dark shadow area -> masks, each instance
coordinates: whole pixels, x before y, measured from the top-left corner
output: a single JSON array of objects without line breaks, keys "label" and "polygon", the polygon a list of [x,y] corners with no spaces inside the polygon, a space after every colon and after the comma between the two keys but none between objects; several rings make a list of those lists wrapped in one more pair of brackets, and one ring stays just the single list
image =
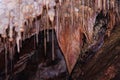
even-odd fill
[{"label": "dark shadow area", "polygon": [[[28,39],[22,42],[22,46],[21,51],[20,53],[17,53],[17,50],[14,56],[14,60],[12,60],[13,63],[11,65],[11,60],[8,61],[8,73],[7,72],[8,79],[5,79],[5,75],[4,68],[0,73],[0,80],[64,80],[66,79],[68,74],[64,57],[60,48],[57,41],[55,31],[53,30],[43,30],[45,31],[41,31],[38,36],[39,36],[39,42],[40,43],[36,44],[36,37],[35,35]],[[54,31],[54,41],[55,59],[53,62],[52,57],[52,31]],[[45,52],[44,39],[46,38],[47,40],[47,31],[49,31],[49,40],[50,41],[46,42],[46,55]]]}]

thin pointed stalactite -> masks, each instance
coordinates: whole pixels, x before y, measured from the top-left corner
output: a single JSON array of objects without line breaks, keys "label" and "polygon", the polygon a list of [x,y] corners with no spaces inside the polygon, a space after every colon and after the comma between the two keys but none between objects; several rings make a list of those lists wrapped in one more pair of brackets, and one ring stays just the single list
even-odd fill
[{"label": "thin pointed stalactite", "polygon": [[[46,25],[44,25],[44,52],[46,57],[46,42],[47,44],[46,40],[47,42],[46,35]],[[47,13],[48,7],[49,0],[47,0],[43,2],[45,3],[47,10],[45,12],[47,15],[48,11]],[[47,20],[46,21],[47,23]],[[47,25],[47,27],[48,27],[48,26]]]},{"label": "thin pointed stalactite", "polygon": [[28,30],[26,30],[28,26],[28,20],[25,20],[24,27],[25,25],[23,33],[23,37],[22,40],[24,41],[26,38],[26,31]]},{"label": "thin pointed stalactite", "polygon": [[13,25],[11,21],[10,22],[10,27],[9,36],[9,38],[10,36],[9,41],[13,41]]},{"label": "thin pointed stalactite", "polygon": [[[36,36],[34,36],[34,48],[35,50],[38,44],[36,38]],[[36,35],[37,35],[37,34],[36,33]]]},{"label": "thin pointed stalactite", "polygon": [[101,10],[103,8],[102,4],[102,0],[98,0],[98,10]]},{"label": "thin pointed stalactite", "polygon": [[[47,20],[46,18],[47,23],[46,21],[47,25],[46,24],[47,27],[47,42],[49,42],[49,18],[48,14],[47,15]],[[46,12],[47,14],[48,12],[48,5],[46,5]]]},{"label": "thin pointed stalactite", "polygon": [[106,0],[103,0],[103,9],[106,13]]},{"label": "thin pointed stalactite", "polygon": [[[82,13],[82,26],[84,30],[84,34],[86,34],[85,25],[84,27],[85,22],[84,24],[85,13],[84,15],[85,11],[83,6]],[[82,0],[82,4],[84,7],[84,0]]]},{"label": "thin pointed stalactite", "polygon": [[17,50],[19,54],[20,51],[20,44],[21,36],[21,32],[19,30],[16,38]]},{"label": "thin pointed stalactite", "polygon": [[59,37],[59,4],[57,4],[56,11],[56,26],[57,32],[56,30],[57,33],[57,37]]},{"label": "thin pointed stalactite", "polygon": [[9,52],[10,64],[10,77],[14,76],[13,75],[13,53],[12,42],[9,42]]},{"label": "thin pointed stalactite", "polygon": [[39,24],[37,20],[37,18],[35,18],[35,22],[36,30],[36,44],[38,47],[38,40],[39,28]]},{"label": "thin pointed stalactite", "polygon": [[6,39],[4,37],[4,42],[5,42],[4,46],[5,50],[5,80],[8,80],[8,63],[7,52],[7,48]]},{"label": "thin pointed stalactite", "polygon": [[46,29],[44,25],[44,51],[46,57]]},{"label": "thin pointed stalactite", "polygon": [[[20,30],[20,26],[18,26],[17,32],[18,30],[16,40],[17,48],[18,54],[20,51],[20,39],[21,35]],[[21,12],[19,12],[19,23],[21,23],[21,20],[20,22],[21,18]],[[19,1],[19,11],[21,11],[21,4],[20,0]]]},{"label": "thin pointed stalactite", "polygon": [[[25,35],[25,28],[24,27],[23,38],[22,39],[24,41],[26,37]],[[25,26],[26,27],[26,26]]]},{"label": "thin pointed stalactite", "polygon": [[12,36],[13,38],[13,18],[12,11],[9,11],[8,15],[9,13],[9,41],[12,41],[13,40]]},{"label": "thin pointed stalactite", "polygon": [[[29,27],[29,20],[26,20],[26,27],[28,27],[28,28],[24,29],[28,32]],[[28,37],[28,34],[27,35],[24,37]]]},{"label": "thin pointed stalactite", "polygon": [[55,58],[55,53],[54,50],[55,52],[54,47],[55,49],[54,44],[54,26],[52,21],[52,59],[54,62]]},{"label": "thin pointed stalactite", "polygon": [[51,7],[48,12],[49,20],[51,21],[52,27],[51,26],[52,30],[52,60],[56,59],[55,58],[54,53],[54,23],[55,11],[53,7]]},{"label": "thin pointed stalactite", "polygon": [[30,36],[30,33],[29,32],[31,27],[31,23],[29,19],[28,28],[28,33],[27,38],[31,37]]},{"label": "thin pointed stalactite", "polygon": [[30,21],[30,28],[34,27],[33,26],[33,18],[31,18]]},{"label": "thin pointed stalactite", "polygon": [[109,11],[110,5],[110,0],[107,0],[107,8]]},{"label": "thin pointed stalactite", "polygon": [[13,18],[12,11],[10,11],[10,15],[9,24],[10,31],[9,32],[9,38],[10,36],[9,41],[9,52],[10,64],[10,71],[12,76],[13,69],[12,68],[13,64],[12,60],[13,62],[13,53],[12,48],[13,50],[12,46],[13,38],[12,40],[13,34]]},{"label": "thin pointed stalactite", "polygon": [[19,42],[20,42],[20,48],[22,48],[22,37]]}]

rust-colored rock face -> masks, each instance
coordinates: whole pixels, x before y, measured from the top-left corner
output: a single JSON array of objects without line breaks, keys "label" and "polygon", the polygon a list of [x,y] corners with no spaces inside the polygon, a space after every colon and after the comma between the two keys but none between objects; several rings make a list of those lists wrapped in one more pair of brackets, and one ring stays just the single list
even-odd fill
[{"label": "rust-colored rock face", "polygon": [[[77,0],[73,2],[72,10],[71,8],[71,5],[70,2],[65,2],[61,9],[62,15],[61,14],[62,19],[59,28],[59,32],[56,27],[56,33],[58,34],[57,36],[59,45],[63,52],[67,65],[69,73],[71,73],[72,70],[78,58],[80,53],[81,53],[81,51],[83,44],[83,35],[85,35],[87,43],[90,44],[92,43],[93,35],[93,25],[95,21],[95,17],[96,15],[93,10],[93,9],[87,6],[80,5],[79,7],[80,2]],[[72,13],[71,14],[71,9],[72,11],[73,9]],[[76,3],[77,5],[74,4]]]},{"label": "rust-colored rock face", "polygon": [[67,28],[67,30],[66,28],[64,32],[61,32],[61,36],[60,34],[58,41],[61,48],[63,52],[64,56],[65,57],[69,72],[71,72],[72,68],[73,68],[80,53],[80,48],[82,44],[81,38],[82,39],[81,37],[83,37],[79,34],[81,34],[80,31],[81,30],[77,28],[77,29],[73,31],[75,32],[70,33],[70,29]]}]

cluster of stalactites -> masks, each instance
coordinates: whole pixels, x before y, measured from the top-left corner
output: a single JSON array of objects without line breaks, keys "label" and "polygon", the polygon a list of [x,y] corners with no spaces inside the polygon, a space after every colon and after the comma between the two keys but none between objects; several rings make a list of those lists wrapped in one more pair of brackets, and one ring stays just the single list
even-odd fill
[{"label": "cluster of stalactites", "polygon": [[[49,18],[52,23],[54,20],[55,12],[54,8],[56,5],[56,4],[55,0],[0,0],[0,33],[3,38],[9,38],[9,41],[14,41],[12,40],[16,41],[17,45],[17,49],[19,53],[20,51],[20,46],[19,48],[20,42],[21,39],[22,41],[21,33],[25,31],[25,29],[28,29],[25,27],[29,27],[24,25],[26,24],[24,23],[28,23],[28,19],[32,24],[33,19],[38,16],[40,16],[43,12],[43,8],[46,7],[48,11],[47,12]],[[13,33],[15,32],[17,33],[15,37],[17,39],[13,39],[13,35],[14,37]],[[6,30],[9,29],[8,34],[7,34]],[[61,3],[61,1],[63,0],[59,0],[60,5]],[[36,33],[40,32],[37,29],[37,32]],[[40,26],[36,26],[38,27]],[[38,29],[40,28],[36,28]]]},{"label": "cluster of stalactites", "polygon": [[103,10],[105,11],[110,9],[111,8],[115,8],[115,1],[117,0],[95,0],[95,3],[96,7],[95,5],[96,10],[100,10],[98,11]]}]

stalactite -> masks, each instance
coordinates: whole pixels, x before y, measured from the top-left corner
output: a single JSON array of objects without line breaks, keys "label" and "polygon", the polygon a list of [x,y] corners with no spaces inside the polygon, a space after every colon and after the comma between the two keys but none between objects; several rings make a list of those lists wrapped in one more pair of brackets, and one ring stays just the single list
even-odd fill
[{"label": "stalactite", "polygon": [[35,21],[36,31],[36,43],[38,46],[38,40],[39,28],[38,29],[39,25],[38,27],[38,21],[36,16],[39,16],[39,11],[40,13],[39,9],[40,11],[39,7],[40,8],[36,0],[34,3],[34,7],[33,12],[34,10],[33,15],[34,19],[35,17]]},{"label": "stalactite", "polygon": [[20,51],[20,44],[21,36],[21,32],[18,32],[18,34],[16,38],[17,48],[18,54]]},{"label": "stalactite", "polygon": [[[85,31],[85,27],[84,24],[85,24],[84,21],[85,16],[84,12],[85,14],[84,10],[85,12],[84,8],[85,10],[84,4],[84,0],[82,0],[83,9],[82,10],[82,24],[84,31]],[[87,32],[85,32],[85,33],[86,33]]]},{"label": "stalactite", "polygon": [[[22,33],[24,32],[24,22],[26,21],[22,12],[20,8],[20,14],[19,27],[19,31],[18,31],[20,39],[19,41],[20,49],[22,46],[22,41],[23,37]],[[23,5],[20,6],[23,7]]]},{"label": "stalactite", "polygon": [[54,27],[53,26],[54,26],[52,21],[52,59],[54,62],[55,57],[54,48]]},{"label": "stalactite", "polygon": [[21,20],[20,27],[20,32],[23,33],[24,31],[24,25],[23,20]]},{"label": "stalactite", "polygon": [[56,9],[57,7],[56,12],[56,25],[57,33],[57,37],[59,37],[59,5],[61,4],[57,4],[57,5]]},{"label": "stalactite", "polygon": [[39,28],[37,18],[35,18],[35,22],[36,30],[36,43],[38,46],[38,39],[39,30],[38,26]]},{"label": "stalactite", "polygon": [[30,18],[30,23],[29,24],[31,25],[29,25],[31,29],[33,26],[33,18]]},{"label": "stalactite", "polygon": [[88,41],[89,44],[89,40],[88,31],[87,33],[88,26],[84,25],[86,24],[85,19],[86,19],[85,10],[85,2],[86,1],[82,0],[83,9],[82,10],[82,24],[83,32],[85,35]]},{"label": "stalactite", "polygon": [[46,30],[44,26],[44,47],[45,57],[46,55]]},{"label": "stalactite", "polygon": [[4,46],[5,50],[5,77],[6,79],[4,80],[8,80],[8,65],[7,52],[7,48],[6,39],[4,37],[4,42],[5,42]]},{"label": "stalactite", "polygon": [[[44,51],[46,57],[46,27],[45,29],[46,26],[44,24]],[[46,12],[46,14],[47,14],[47,13]]]},{"label": "stalactite", "polygon": [[34,27],[33,26],[34,15],[32,15],[36,12],[34,12],[34,8],[33,4],[29,4],[29,16],[30,24],[30,28]]},{"label": "stalactite", "polygon": [[[44,47],[45,57],[46,55],[46,40],[47,42],[46,35],[46,29],[44,25]],[[43,2],[46,7],[47,8],[46,13],[47,14],[48,7],[50,0],[44,0],[44,2]],[[47,22],[47,21],[46,20],[46,22]],[[48,26],[47,25],[47,27],[48,27]],[[47,36],[48,36],[48,35],[47,34]]]},{"label": "stalactite", "polygon": [[48,12],[49,18],[52,24],[52,59],[53,61],[55,57],[54,54],[54,25],[53,24],[55,15],[55,11],[52,7]]},{"label": "stalactite", "polygon": [[[88,0],[87,7],[88,5],[87,10],[88,11],[86,20],[88,20],[86,22],[88,23],[86,24],[88,33],[90,36],[90,33],[93,33],[91,32],[90,31],[91,25],[89,23],[90,17],[90,13],[91,15],[89,4],[89,0]],[[95,8],[94,9],[95,11]]]},{"label": "stalactite", "polygon": [[49,2],[49,8],[52,8],[57,5],[56,4],[55,0],[53,0]]},{"label": "stalactite", "polygon": [[[76,21],[79,21],[79,10],[80,9],[76,8],[75,9]],[[79,26],[78,23],[77,26]],[[75,24],[75,26],[76,26],[76,25]]]},{"label": "stalactite", "polygon": [[37,33],[34,37],[34,41],[33,39],[34,42],[33,43],[34,45],[33,46],[35,50],[38,45],[37,40],[37,39],[36,35],[37,37]]},{"label": "stalactite", "polygon": [[[47,15],[47,42],[49,42],[49,22],[48,18],[49,18],[48,14]],[[46,13],[48,13],[48,6],[47,4],[46,7]]]},{"label": "stalactite", "polygon": [[97,9],[100,10],[102,9],[102,0],[98,0],[97,3]]},{"label": "stalactite", "polygon": [[8,15],[9,19],[9,41],[13,41],[13,12],[11,11],[8,13],[9,17]]},{"label": "stalactite", "polygon": [[62,1],[63,0],[59,0],[59,3],[61,7]]},{"label": "stalactite", "polygon": [[19,37],[16,38],[17,47],[17,51],[20,52],[19,40]]},{"label": "stalactite", "polygon": [[23,42],[26,38],[26,36],[25,33],[26,35],[25,31],[26,33],[26,28],[25,27],[27,27],[25,24],[23,35],[23,40],[22,38]]},{"label": "stalactite", "polygon": [[30,36],[30,33],[29,33],[31,25],[31,23],[29,19],[28,22],[29,20],[28,27],[27,34],[27,38],[31,37]]},{"label": "stalactite", "polygon": [[103,0],[103,10],[107,11],[106,10],[106,0]]},{"label": "stalactite", "polygon": [[18,24],[20,24],[19,26],[16,26],[15,30],[17,33],[16,41],[18,54],[20,51],[20,44],[21,34],[20,30],[21,23],[21,2],[22,1],[18,0],[18,9],[20,12],[18,14],[19,21]]},{"label": "stalactite", "polygon": [[12,46],[12,42],[8,42],[8,47],[9,45],[8,50],[9,48],[9,54],[10,64],[9,68],[10,66],[10,78],[13,74],[13,52],[12,48],[13,50]]},{"label": "stalactite", "polygon": [[9,56],[10,60],[13,60],[13,56],[12,47],[12,42],[9,42]]},{"label": "stalactite", "polygon": [[107,0],[107,8],[109,11],[110,5],[110,0]]},{"label": "stalactite", "polygon": [[[23,16],[25,20],[25,22],[24,22],[26,25],[26,27],[30,27],[29,26],[28,14],[27,14],[29,11],[28,7],[29,9],[28,5],[24,5],[22,10]],[[25,27],[25,31],[28,31],[26,29]]]}]

